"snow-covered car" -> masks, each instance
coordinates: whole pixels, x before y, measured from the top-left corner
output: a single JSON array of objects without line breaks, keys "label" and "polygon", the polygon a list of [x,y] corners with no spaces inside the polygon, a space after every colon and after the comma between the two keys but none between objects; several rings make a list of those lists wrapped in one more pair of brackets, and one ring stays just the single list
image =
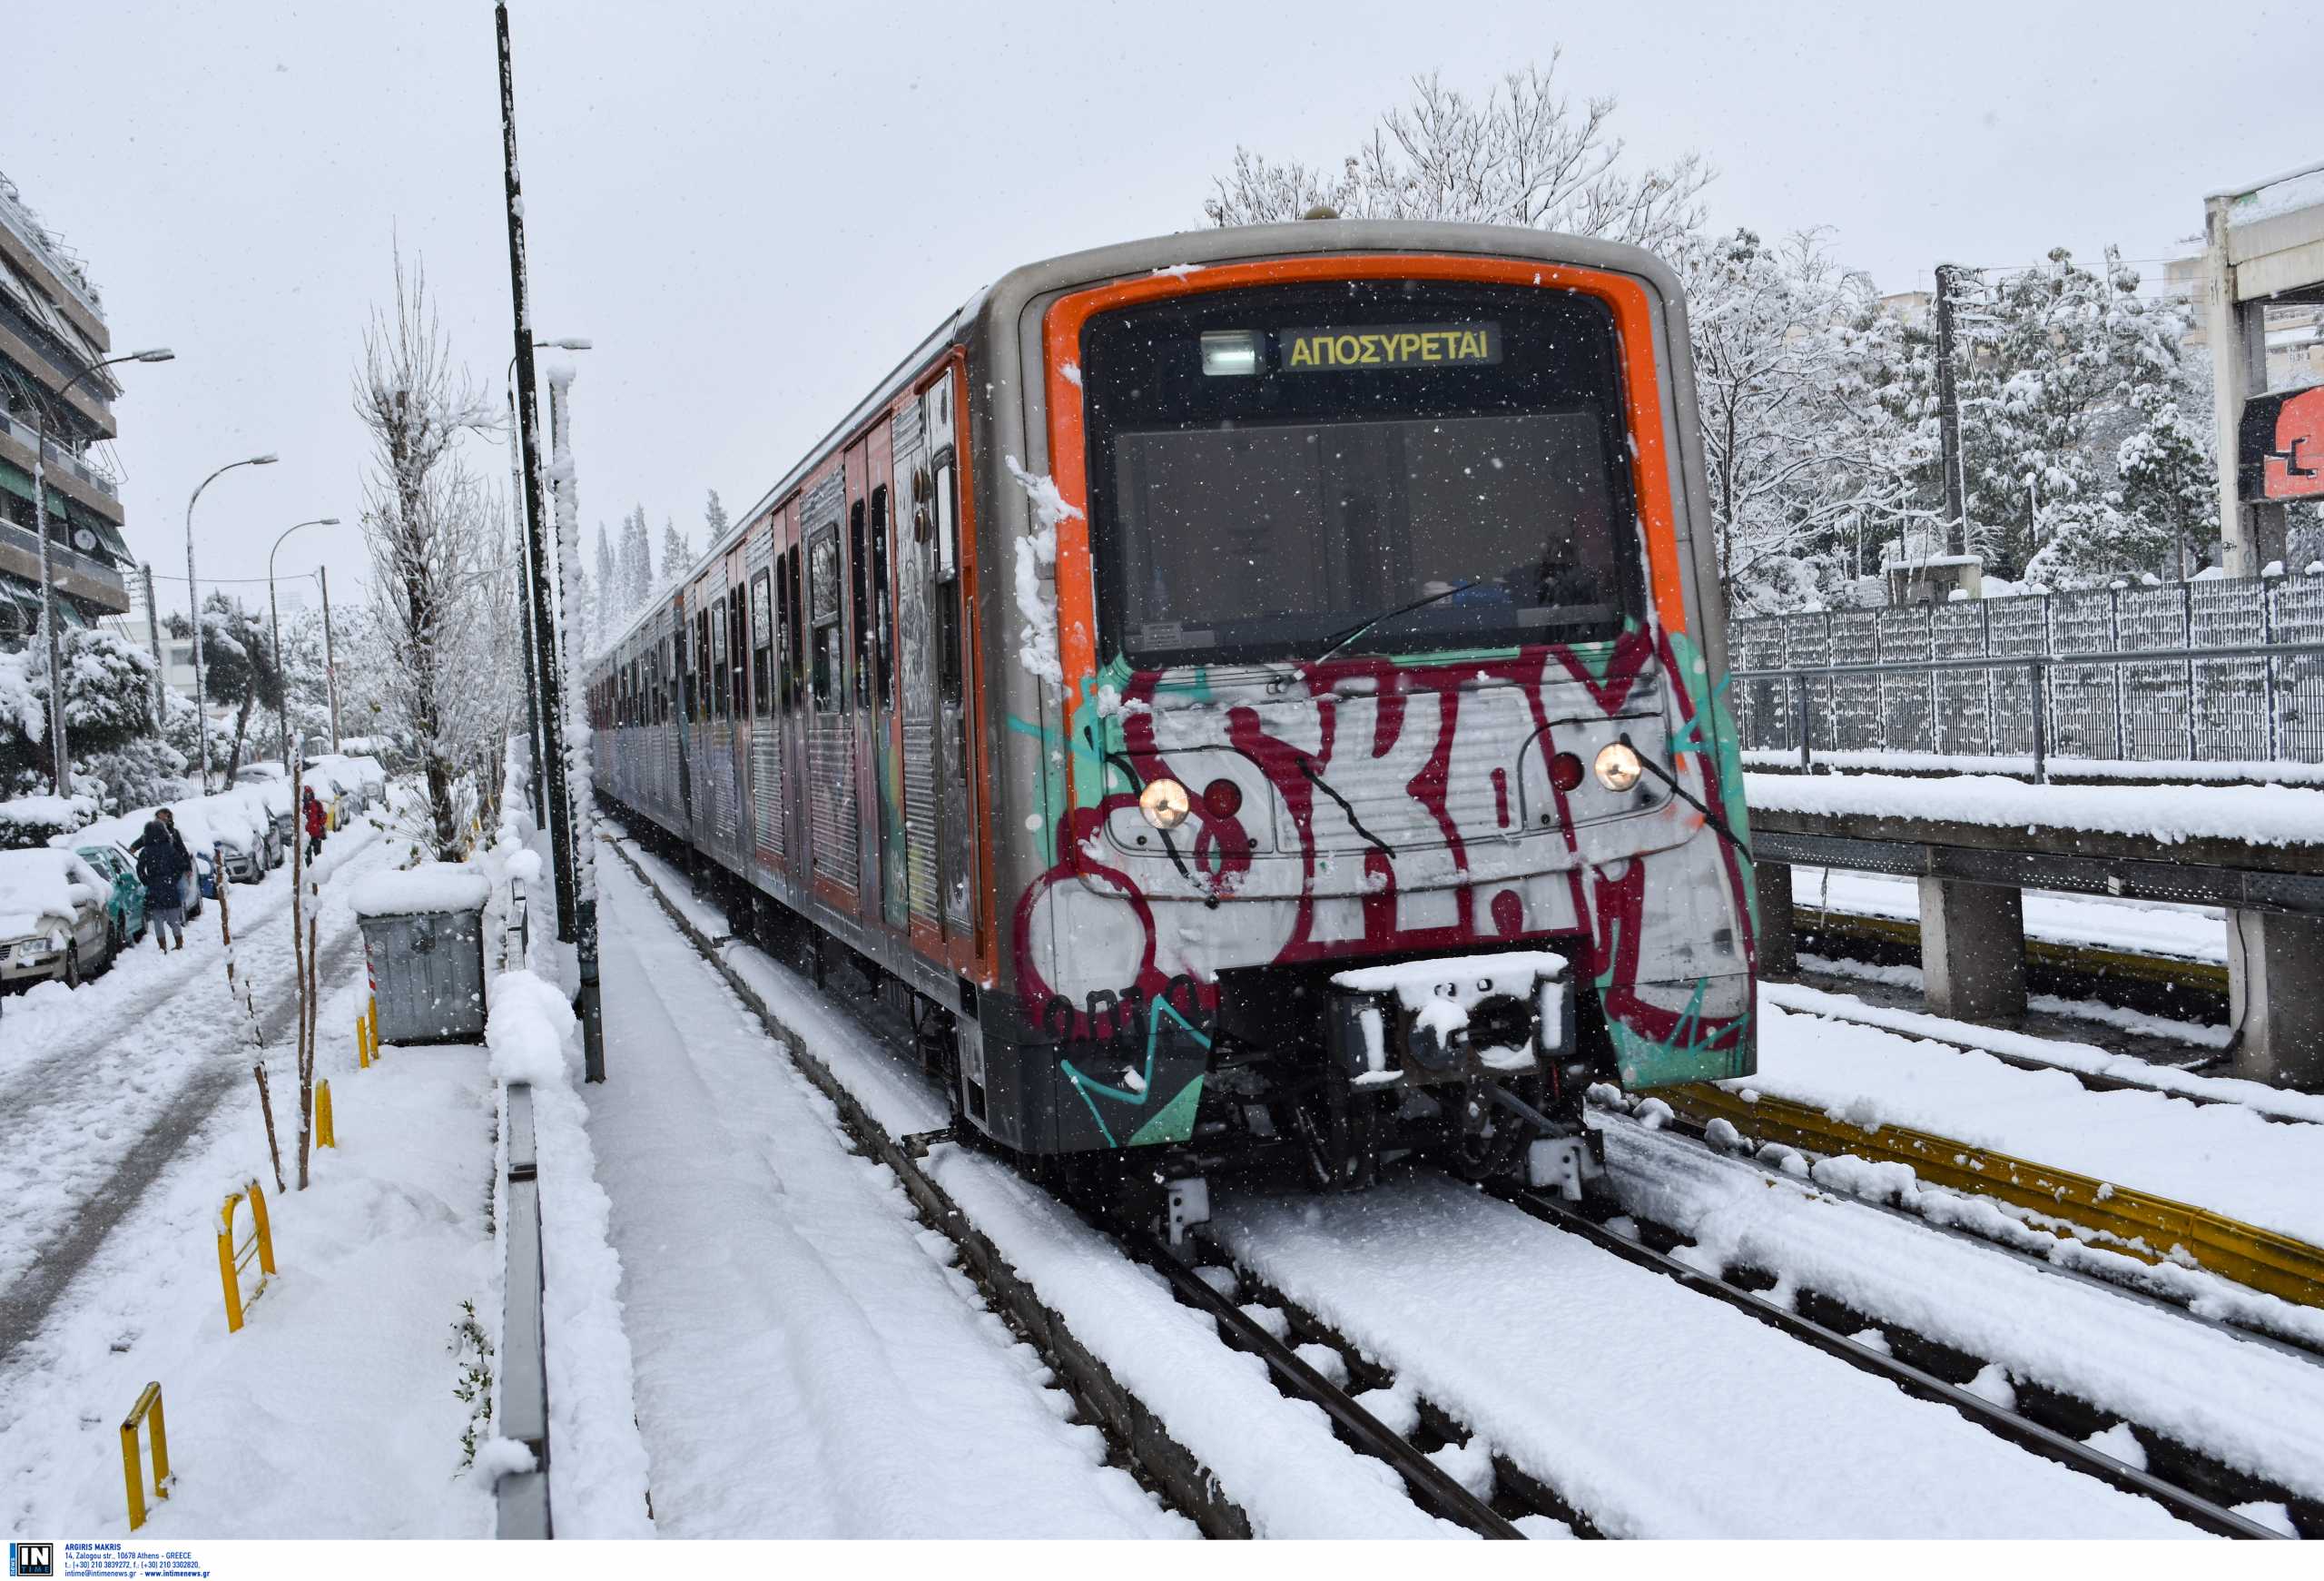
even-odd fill
[{"label": "snow-covered car", "polygon": [[85,974],[109,963],[118,945],[106,904],[113,885],[74,850],[48,847],[0,853],[0,983],[15,983],[54,978],[78,988]]},{"label": "snow-covered car", "polygon": [[[133,872],[138,842],[159,809],[148,806],[97,821],[73,834],[52,838],[51,846],[72,849],[100,843],[114,845],[126,853]],[[196,844],[181,825],[181,833],[195,865],[182,883],[184,914],[190,920],[202,914],[204,897],[217,894],[211,850]]]},{"label": "snow-covered car", "polygon": [[388,777],[384,766],[374,757],[339,754],[322,754],[305,760],[305,771],[310,778],[326,778],[348,793],[345,812],[351,816],[358,810],[377,805],[384,800]]},{"label": "snow-covered car", "polygon": [[123,847],[110,841],[81,844],[74,847],[76,854],[112,883],[107,909],[113,924],[114,948],[141,940],[147,929],[145,887],[136,874],[134,858]]},{"label": "snow-covered car", "polygon": [[251,810],[265,842],[266,867],[281,867],[287,858],[290,840],[294,837],[295,820],[292,815],[290,789],[287,781],[263,779],[239,782],[220,795],[236,797]]},{"label": "snow-covered car", "polygon": [[222,858],[224,879],[251,884],[262,881],[269,867],[267,830],[270,821],[264,813],[239,795],[230,793],[170,804],[179,830],[189,849],[206,858],[215,853]]}]

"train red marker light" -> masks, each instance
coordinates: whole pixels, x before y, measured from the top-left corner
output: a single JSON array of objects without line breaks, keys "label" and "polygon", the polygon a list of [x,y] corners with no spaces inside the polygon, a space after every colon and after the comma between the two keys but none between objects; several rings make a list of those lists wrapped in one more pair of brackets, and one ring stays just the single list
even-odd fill
[{"label": "train red marker light", "polygon": [[1202,799],[1206,811],[1216,818],[1231,818],[1241,810],[1244,798],[1241,787],[1232,779],[1221,778],[1213,781],[1204,790]]},{"label": "train red marker light", "polygon": [[1560,752],[1552,759],[1550,766],[1550,775],[1552,786],[1561,794],[1570,793],[1581,786],[1584,775],[1584,765],[1579,756],[1570,752]]}]

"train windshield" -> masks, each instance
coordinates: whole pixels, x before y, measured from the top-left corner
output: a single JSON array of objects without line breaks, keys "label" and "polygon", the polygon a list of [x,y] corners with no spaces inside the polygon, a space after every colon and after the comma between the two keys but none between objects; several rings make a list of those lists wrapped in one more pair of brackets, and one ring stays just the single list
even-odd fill
[{"label": "train windshield", "polygon": [[1092,549],[1103,653],[1140,665],[1314,657],[1325,651],[1393,653],[1608,639],[1641,607],[1640,568],[1611,313],[1595,300],[1562,291],[1418,282],[1340,282],[1201,294],[1094,317],[1084,330],[1081,367],[1088,446]]}]

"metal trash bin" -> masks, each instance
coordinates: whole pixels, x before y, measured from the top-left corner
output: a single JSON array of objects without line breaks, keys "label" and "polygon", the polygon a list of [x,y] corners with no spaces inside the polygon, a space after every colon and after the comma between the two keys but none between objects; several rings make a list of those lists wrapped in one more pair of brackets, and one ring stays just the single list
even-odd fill
[{"label": "metal trash bin", "polygon": [[420,870],[377,874],[359,883],[350,900],[360,926],[379,1015],[377,1035],[382,1043],[402,1045],[481,1040],[487,1023],[483,914],[487,886],[484,877],[463,869]]}]

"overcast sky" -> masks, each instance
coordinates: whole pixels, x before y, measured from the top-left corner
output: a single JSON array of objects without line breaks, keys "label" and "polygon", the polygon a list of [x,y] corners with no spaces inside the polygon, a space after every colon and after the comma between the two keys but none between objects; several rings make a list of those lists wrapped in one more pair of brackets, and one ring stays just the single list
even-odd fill
[{"label": "overcast sky", "polygon": [[[1203,222],[1200,203],[1239,142],[1275,156],[1335,161],[1424,69],[1481,92],[1502,71],[1566,48],[1560,80],[1578,97],[1613,94],[1631,154],[1649,162],[1699,149],[1717,165],[1713,220],[1771,232],[1830,225],[1841,256],[1894,291],[1925,282],[1931,263],[2022,264],[2058,243],[2150,260],[2187,251],[2204,193],[2324,156],[2324,97],[2299,79],[2314,38],[2307,7],[2267,5],[1633,5],[1315,3],[793,5],[521,0],[512,6],[537,331],[595,338],[574,388],[579,496],[590,536],[637,503],[700,536],[705,489],[742,510],[951,306],[1016,262]],[[182,573],[185,497],[219,463],[271,449],[283,463],[230,474],[206,495],[196,525],[203,576],[259,577],[276,532],[302,518],[341,516],[283,547],[284,572],[330,564],[335,602],[369,572],[358,529],[364,448],[348,398],[365,316],[389,289],[391,243],[425,261],[447,329],[482,384],[497,389],[511,345],[491,10],[486,0],[181,4],[84,0],[16,18],[0,107],[0,168],[91,266],[118,349],[171,344],[177,362],[124,368],[120,417],[130,544],[160,572]]]}]

